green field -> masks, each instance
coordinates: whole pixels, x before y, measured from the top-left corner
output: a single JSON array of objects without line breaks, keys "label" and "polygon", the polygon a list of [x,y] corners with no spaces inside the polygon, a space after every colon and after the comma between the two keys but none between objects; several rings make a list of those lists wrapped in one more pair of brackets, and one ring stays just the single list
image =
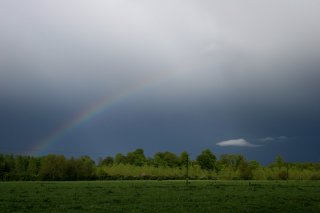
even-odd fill
[{"label": "green field", "polygon": [[0,182],[0,212],[115,212],[320,212],[320,181],[263,181],[192,181],[187,186],[184,181],[85,181],[83,182]]}]

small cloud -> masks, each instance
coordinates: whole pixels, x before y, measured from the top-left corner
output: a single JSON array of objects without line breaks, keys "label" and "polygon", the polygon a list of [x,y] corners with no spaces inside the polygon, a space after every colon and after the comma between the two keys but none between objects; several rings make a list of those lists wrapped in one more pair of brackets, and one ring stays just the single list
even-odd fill
[{"label": "small cloud", "polygon": [[279,140],[285,140],[289,138],[285,136],[284,136],[280,136],[276,138]]},{"label": "small cloud", "polygon": [[231,139],[233,140],[222,141],[217,143],[216,145],[223,147],[227,146],[231,146],[246,147],[258,147],[262,145],[258,145],[252,144],[244,139]]},{"label": "small cloud", "polygon": [[288,139],[288,137],[284,136],[271,137],[269,136],[267,137],[258,139],[260,140],[258,141],[265,142],[269,142],[280,141]]},{"label": "small cloud", "polygon": [[272,137],[266,137],[264,138],[260,138],[259,141],[264,142],[268,142],[273,141],[276,139]]}]

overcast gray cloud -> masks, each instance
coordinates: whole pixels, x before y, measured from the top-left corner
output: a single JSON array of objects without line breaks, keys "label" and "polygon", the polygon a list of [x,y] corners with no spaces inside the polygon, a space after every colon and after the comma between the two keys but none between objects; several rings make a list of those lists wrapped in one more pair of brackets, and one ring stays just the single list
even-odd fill
[{"label": "overcast gray cloud", "polygon": [[170,76],[174,79],[165,87],[179,92],[181,87],[194,93],[224,95],[229,92],[242,91],[247,94],[256,93],[267,98],[276,90],[282,90],[276,96],[278,101],[284,98],[292,100],[311,99],[309,91],[309,81],[320,76],[314,69],[318,64],[320,27],[317,22],[319,18],[319,4],[312,1],[267,1],[263,2],[247,1],[160,1],[96,1],[92,2],[82,1],[73,2],[57,1],[33,1],[29,2],[2,1],[1,10],[1,27],[2,31],[0,39],[1,49],[1,80],[2,90],[12,95],[21,91],[36,90],[44,84],[48,90],[55,90],[66,95],[83,96],[83,92],[96,94],[115,93],[154,76]]},{"label": "overcast gray cloud", "polygon": [[[187,1],[177,0],[151,1],[147,0],[131,1],[127,0],[93,1],[78,0],[66,1],[33,0],[29,1],[3,0],[0,4],[0,101],[4,116],[13,114],[17,123],[22,122],[13,109],[18,108],[28,114],[30,110],[41,108],[41,113],[67,119],[87,107],[100,100],[125,95],[136,89],[137,97],[127,104],[130,110],[136,109],[134,105],[143,111],[154,109],[155,119],[144,125],[148,127],[155,123],[160,126],[157,137],[166,140],[179,137],[170,132],[173,128],[182,135],[179,125],[185,125],[189,122],[188,138],[202,138],[209,145],[214,138],[261,138],[267,135],[287,135],[300,134],[313,139],[319,118],[320,99],[318,93],[320,89],[320,45],[318,41],[320,36],[320,2],[307,0],[238,1],[234,0],[218,1]],[[48,127],[47,131],[39,132],[39,136],[30,139],[30,144],[52,131]],[[166,136],[160,133],[170,124],[176,124]],[[13,118],[1,119],[4,127],[9,121],[15,123]],[[140,122],[143,123],[150,118],[141,113]],[[249,145],[248,141],[242,140],[234,142]],[[9,129],[5,135],[10,138],[13,133]],[[60,122],[48,119],[48,125]],[[164,120],[166,115],[170,115],[171,121]],[[101,138],[107,137],[101,129]],[[95,131],[95,139],[100,135]],[[281,138],[269,137],[277,141]],[[118,130],[120,135],[125,135],[122,131]],[[120,112],[118,119],[123,116]]]}]

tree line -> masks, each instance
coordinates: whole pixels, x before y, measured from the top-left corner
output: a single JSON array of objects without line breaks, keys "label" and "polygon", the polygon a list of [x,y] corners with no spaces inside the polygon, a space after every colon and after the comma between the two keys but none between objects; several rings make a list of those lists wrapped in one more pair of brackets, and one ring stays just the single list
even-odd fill
[{"label": "tree line", "polygon": [[205,149],[194,159],[190,159],[188,152],[183,152],[179,155],[168,151],[164,152],[158,152],[152,157],[145,156],[143,149],[137,149],[126,154],[119,153],[114,156],[108,156],[99,159],[97,163],[88,156],[66,158],[66,156],[50,154],[46,156],[39,157],[16,155],[8,155],[0,154],[0,180],[4,181],[19,180],[87,180],[108,180],[131,179],[153,179],[157,180],[170,179],[210,179],[233,180],[286,180],[290,179],[297,180],[320,180],[320,163],[293,163],[285,162],[281,156],[277,156],[274,162],[266,166],[261,166],[257,161],[253,160],[249,161],[243,155],[237,154],[224,154],[218,159],[214,153],[209,149]]}]

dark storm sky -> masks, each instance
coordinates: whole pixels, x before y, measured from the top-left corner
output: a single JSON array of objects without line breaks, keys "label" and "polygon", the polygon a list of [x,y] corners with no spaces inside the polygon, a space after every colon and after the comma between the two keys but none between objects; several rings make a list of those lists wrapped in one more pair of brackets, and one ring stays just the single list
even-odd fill
[{"label": "dark storm sky", "polygon": [[[209,148],[218,155],[225,153],[240,153],[251,159],[256,159],[263,163],[271,162],[277,154],[282,154],[287,161],[319,161],[320,92],[320,3],[313,1],[284,0],[276,1],[171,1],[52,1],[34,0],[25,2],[10,0],[0,1],[0,152],[5,153],[41,155],[51,153],[70,155],[89,155],[93,157],[113,155],[119,152],[125,153],[137,148],[143,148],[148,156],[156,152],[168,150],[178,153],[185,150],[196,156],[203,148]],[[113,97],[120,97],[118,101],[76,127],[71,129],[49,145],[39,149],[41,144],[60,127],[95,103]]]}]

